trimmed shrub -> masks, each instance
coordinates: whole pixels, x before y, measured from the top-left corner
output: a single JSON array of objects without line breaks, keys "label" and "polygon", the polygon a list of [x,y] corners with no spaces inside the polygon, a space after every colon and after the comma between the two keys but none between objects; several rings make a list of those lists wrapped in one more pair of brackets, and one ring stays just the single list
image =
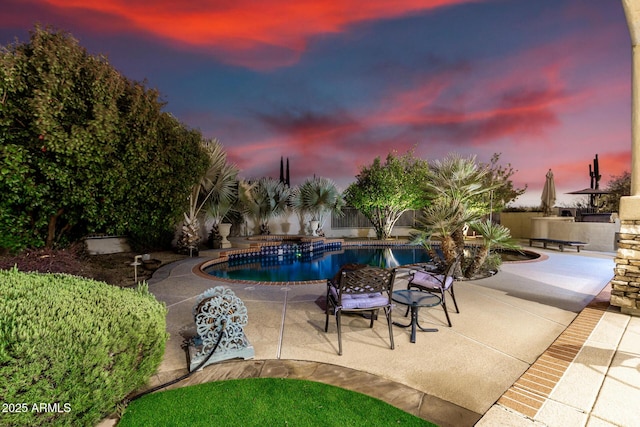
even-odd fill
[{"label": "trimmed shrub", "polygon": [[166,308],[149,293],[145,284],[135,289],[122,289],[104,283],[65,274],[23,273],[14,268],[10,270],[0,270],[0,401],[4,406],[0,418],[0,425],[19,426],[68,425],[94,425],[105,416],[115,411],[118,404],[130,393],[145,384],[158,367],[163,357],[167,335],[165,331]]}]

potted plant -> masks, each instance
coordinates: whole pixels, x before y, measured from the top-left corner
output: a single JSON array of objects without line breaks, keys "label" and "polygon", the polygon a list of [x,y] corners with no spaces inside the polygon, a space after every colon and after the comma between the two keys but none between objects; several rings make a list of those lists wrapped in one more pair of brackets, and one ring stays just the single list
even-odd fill
[{"label": "potted plant", "polygon": [[233,191],[236,187],[235,183],[238,170],[234,164],[227,163],[226,154],[221,143],[217,139],[202,141],[203,147],[209,158],[210,165],[205,174],[201,177],[199,182],[193,186],[189,198],[189,211],[184,213],[184,219],[180,236],[177,243],[178,251],[192,255],[197,254],[200,241],[200,214],[204,206],[211,203],[220,204],[233,197]]},{"label": "potted plant", "polygon": [[256,181],[241,181],[239,184],[238,196],[243,212],[249,215],[260,228],[260,234],[265,235],[269,234],[269,220],[285,212],[288,206],[290,191],[286,185],[279,181],[269,178],[262,178]]},{"label": "potted plant", "polygon": [[234,194],[232,199],[225,198],[225,199],[219,201],[213,200],[209,203],[206,213],[207,217],[213,220],[209,235],[209,242],[211,247],[215,249],[220,248],[226,248],[231,247],[231,243],[227,238],[230,233],[232,224],[229,222],[224,222],[227,215],[233,210],[237,200],[237,193]]},{"label": "potted plant", "polygon": [[232,164],[225,163],[216,175],[211,177],[211,182],[212,194],[209,201],[206,212],[206,217],[213,220],[209,236],[210,246],[214,248],[226,248],[231,247],[231,243],[227,239],[230,233],[231,227],[231,223],[226,220],[227,215],[231,213],[236,207],[238,200],[238,183],[237,178],[238,170],[236,166]]},{"label": "potted plant", "polygon": [[312,217],[310,222],[312,235],[323,235],[322,228],[328,214],[334,212],[339,214],[345,203],[340,191],[332,180],[322,177],[314,177],[307,180],[302,184],[293,189],[291,200],[291,205],[296,212],[303,217],[307,213]]}]

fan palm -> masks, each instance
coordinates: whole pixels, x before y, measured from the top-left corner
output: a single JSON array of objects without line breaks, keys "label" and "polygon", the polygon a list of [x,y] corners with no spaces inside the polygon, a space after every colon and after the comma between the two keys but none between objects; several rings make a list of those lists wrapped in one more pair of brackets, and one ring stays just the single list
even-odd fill
[{"label": "fan palm", "polygon": [[290,200],[293,210],[302,215],[308,213],[312,216],[312,220],[318,220],[320,230],[326,220],[326,215],[333,212],[340,213],[345,204],[344,200],[341,193],[332,180],[322,177],[307,179],[303,184],[295,188],[292,192]]},{"label": "fan palm", "polygon": [[[465,158],[453,153],[442,160],[437,160],[431,163],[428,178],[424,184],[425,197],[432,203],[423,210],[424,219],[418,222],[418,230],[430,234],[437,230],[436,234],[442,241],[444,255],[447,263],[453,262],[453,257],[460,257],[462,265],[464,265],[464,227],[480,220],[487,213],[486,204],[482,200],[482,195],[496,188],[498,184],[491,186],[484,185],[487,176],[490,172],[487,168],[479,167],[474,156]],[[456,249],[449,248],[450,245]]]},{"label": "fan palm", "polygon": [[239,184],[239,199],[244,211],[259,225],[261,234],[269,234],[269,229],[268,224],[270,219],[279,215],[285,212],[288,206],[290,191],[288,187],[281,182],[270,178],[262,178],[254,182],[242,181]]},{"label": "fan palm", "polygon": [[209,159],[209,167],[198,183],[193,185],[189,197],[189,211],[184,213],[184,221],[181,235],[178,241],[178,249],[196,249],[200,241],[199,231],[200,227],[199,218],[200,212],[207,203],[223,203],[235,197],[235,185],[238,168],[233,164],[227,163],[226,153],[223,146],[217,139],[202,141],[202,146]]},{"label": "fan palm", "polygon": [[433,200],[431,204],[423,209],[420,216],[417,220],[417,225],[418,235],[413,242],[423,244],[431,253],[432,257],[436,256],[431,249],[430,241],[435,240],[440,240],[444,261],[447,265],[453,263],[462,253],[462,248],[458,248],[454,235],[457,230],[462,230],[465,224],[474,219],[474,215],[467,211],[461,200],[447,196],[443,196]]},{"label": "fan palm", "polygon": [[223,198],[217,202],[212,198],[206,208],[205,217],[213,219],[213,220],[209,234],[209,243],[210,247],[215,247],[223,238],[220,232],[220,225],[227,217],[227,215],[234,211],[237,203],[237,192],[235,192],[235,197],[233,199]]},{"label": "fan palm", "polygon": [[471,227],[482,236],[483,243],[478,250],[473,260],[464,272],[465,277],[471,277],[478,272],[485,262],[492,248],[513,249],[520,249],[520,247],[511,237],[509,229],[499,224],[492,223],[491,221],[482,221],[471,224]]},{"label": "fan palm", "polygon": [[480,216],[486,213],[484,209],[484,203],[480,202],[480,196],[497,188],[499,184],[489,185],[484,184],[486,176],[490,173],[489,169],[479,167],[474,156],[465,158],[453,153],[442,160],[437,160],[431,163],[428,178],[424,184],[427,199],[432,200],[441,196],[446,196],[459,200],[466,205],[467,209]]},{"label": "fan palm", "polygon": [[217,175],[210,176],[209,179],[211,186],[210,196],[206,208],[205,217],[213,220],[210,232],[210,240],[216,240],[221,239],[219,231],[219,224],[222,223],[226,215],[233,210],[238,200],[238,183],[237,179],[238,169],[233,165],[225,163]]}]

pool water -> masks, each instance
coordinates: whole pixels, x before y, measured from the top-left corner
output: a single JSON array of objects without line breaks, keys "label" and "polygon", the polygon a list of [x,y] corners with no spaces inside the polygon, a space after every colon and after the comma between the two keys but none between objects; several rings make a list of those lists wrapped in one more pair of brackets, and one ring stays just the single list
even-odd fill
[{"label": "pool water", "polygon": [[430,258],[426,251],[421,247],[366,247],[346,248],[341,251],[318,253],[312,255],[284,256],[273,255],[232,261],[207,267],[204,271],[213,276],[227,279],[249,281],[280,282],[303,281],[324,280],[333,277],[344,264],[353,263],[366,264],[377,267],[390,268],[408,264],[428,262]]}]

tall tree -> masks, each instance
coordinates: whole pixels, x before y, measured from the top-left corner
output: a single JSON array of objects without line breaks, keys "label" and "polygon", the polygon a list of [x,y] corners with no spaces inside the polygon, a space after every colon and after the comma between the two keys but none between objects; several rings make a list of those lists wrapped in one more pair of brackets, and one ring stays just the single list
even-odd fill
[{"label": "tall tree", "polygon": [[206,166],[199,144],[202,138],[199,132],[188,130],[172,116],[163,112],[157,93],[120,75],[103,56],[92,56],[68,33],[35,27],[27,43],[15,43],[0,49],[0,194],[0,247],[14,249],[30,246],[49,246],[81,237],[89,233],[126,234],[152,243],[169,236],[184,206],[184,195]]},{"label": "tall tree", "polygon": [[369,167],[364,166],[356,177],[356,181],[349,186],[345,192],[345,200],[347,204],[359,210],[372,224],[379,239],[386,239],[390,237],[395,224],[402,214],[408,210],[421,208],[425,204],[422,187],[428,175],[428,163],[414,156],[411,150],[400,157],[394,152],[388,154],[384,164],[378,156]]},{"label": "tall tree", "polygon": [[521,188],[515,188],[511,177],[517,172],[509,162],[506,166],[500,164],[501,153],[494,153],[488,164],[480,163],[480,168],[487,169],[488,173],[483,180],[483,186],[493,188],[493,190],[483,194],[480,199],[486,205],[491,212],[501,212],[510,202],[514,201],[526,191],[527,185]]},{"label": "tall tree", "polygon": [[[49,32],[36,28],[27,44],[15,44],[3,49],[0,54],[0,144],[3,150],[2,161],[9,169],[22,169],[25,190],[16,195],[16,190],[5,180],[0,181],[0,192],[11,195],[2,202],[4,215],[22,217],[18,224],[28,225],[29,244],[50,246],[63,234],[72,230],[77,225],[89,222],[99,226],[105,223],[100,208],[103,183],[105,179],[104,158],[117,150],[119,128],[118,101],[125,87],[125,80],[101,57],[90,56],[69,34]],[[22,153],[17,157],[10,157],[11,153]]]}]

